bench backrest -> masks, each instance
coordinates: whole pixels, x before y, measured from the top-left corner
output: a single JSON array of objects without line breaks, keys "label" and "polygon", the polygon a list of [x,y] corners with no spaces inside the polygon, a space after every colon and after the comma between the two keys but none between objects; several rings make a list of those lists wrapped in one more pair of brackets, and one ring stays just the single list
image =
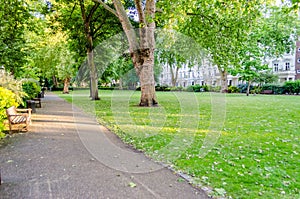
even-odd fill
[{"label": "bench backrest", "polygon": [[[6,108],[6,112],[7,116],[16,115],[18,114],[15,106],[13,106],[11,107],[7,109]],[[7,119],[12,119],[10,117]]]}]

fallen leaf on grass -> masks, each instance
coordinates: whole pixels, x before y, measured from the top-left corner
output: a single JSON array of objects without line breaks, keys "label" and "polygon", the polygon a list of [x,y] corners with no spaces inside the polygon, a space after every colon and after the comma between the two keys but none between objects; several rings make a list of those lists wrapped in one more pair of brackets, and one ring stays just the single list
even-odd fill
[{"label": "fallen leaf on grass", "polygon": [[217,194],[221,196],[225,196],[226,193],[225,189],[221,188],[216,188],[214,189]]},{"label": "fallen leaf on grass", "polygon": [[137,186],[135,183],[131,182],[130,181],[129,185],[132,189],[133,188]]}]

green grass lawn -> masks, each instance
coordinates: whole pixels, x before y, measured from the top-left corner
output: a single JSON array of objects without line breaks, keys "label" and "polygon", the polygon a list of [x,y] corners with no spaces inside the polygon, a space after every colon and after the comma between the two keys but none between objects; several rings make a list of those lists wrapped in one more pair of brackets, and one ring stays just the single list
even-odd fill
[{"label": "green grass lawn", "polygon": [[[226,190],[226,197],[239,198],[300,198],[300,96],[282,96],[266,95],[248,96],[237,94],[230,94],[226,95],[205,93],[171,92],[157,92],[159,107],[153,108],[138,107],[140,93],[127,91],[100,91],[101,100],[94,102],[89,100],[87,91],[74,91],[73,103],[80,107],[87,112],[96,115],[98,120],[116,133],[125,141],[154,159],[168,164],[178,171],[183,172],[193,177],[193,183],[202,186],[213,187],[212,195],[223,195]],[[72,95],[59,95],[69,101],[72,101]]]}]

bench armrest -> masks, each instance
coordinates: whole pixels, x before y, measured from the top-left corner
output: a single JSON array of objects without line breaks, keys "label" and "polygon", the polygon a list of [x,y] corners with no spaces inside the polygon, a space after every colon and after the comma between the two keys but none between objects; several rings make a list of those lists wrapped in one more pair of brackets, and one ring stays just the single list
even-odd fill
[{"label": "bench armrest", "polygon": [[30,108],[26,109],[15,109],[19,112],[25,112],[29,113],[30,112],[31,114],[32,109]]},{"label": "bench armrest", "polygon": [[8,117],[19,116],[23,116],[28,114],[15,114],[13,115],[8,115]]},{"label": "bench armrest", "polygon": [[26,114],[27,116],[27,113],[30,118],[31,116],[32,109],[30,108],[26,109],[16,109],[18,113],[19,112],[23,114]]},{"label": "bench armrest", "polygon": [[31,115],[27,113],[21,113],[19,114],[8,115],[8,117],[21,116],[27,117]]}]

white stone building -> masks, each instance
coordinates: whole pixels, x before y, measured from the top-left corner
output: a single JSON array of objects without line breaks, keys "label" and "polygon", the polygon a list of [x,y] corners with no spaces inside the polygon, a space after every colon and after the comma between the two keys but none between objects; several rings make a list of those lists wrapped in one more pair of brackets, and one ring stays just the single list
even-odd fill
[{"label": "white stone building", "polygon": [[[178,69],[178,75],[177,80],[175,86],[187,87],[193,85],[197,84],[202,85],[211,85],[216,86],[221,85],[220,74],[218,70],[217,66],[213,66],[212,63],[207,60],[204,60],[201,65],[190,68],[184,65]],[[292,54],[285,54],[280,58],[267,60],[268,66],[273,72],[273,73],[278,75],[279,77],[278,83],[282,83],[286,81],[292,81],[297,79],[297,68],[295,65],[300,64],[300,46],[296,49],[299,50],[299,58],[296,59],[296,54],[298,53]],[[170,68],[167,66],[163,66],[162,72],[160,76],[159,85],[165,85],[172,86],[172,76]],[[228,85],[236,86],[239,84],[244,83],[239,80],[238,76],[233,76],[229,74],[227,77]],[[173,71],[177,71],[174,68]],[[300,74],[299,68],[298,70],[299,74]]]},{"label": "white stone building", "polygon": [[279,77],[279,83],[282,83],[286,81],[294,81],[296,78],[295,58],[295,54],[285,54],[283,57],[271,60],[268,61],[269,67],[270,68],[272,69],[273,73],[278,75]]}]

